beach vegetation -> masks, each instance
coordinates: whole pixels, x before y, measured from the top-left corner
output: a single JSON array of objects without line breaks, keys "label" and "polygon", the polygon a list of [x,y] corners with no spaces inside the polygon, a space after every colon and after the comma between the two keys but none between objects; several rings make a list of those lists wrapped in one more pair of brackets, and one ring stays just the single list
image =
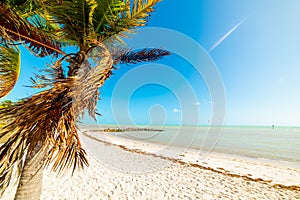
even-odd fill
[{"label": "beach vegetation", "polygon": [[157,132],[161,132],[165,131],[161,129],[147,128],[106,128],[102,130],[105,132],[130,132],[145,131],[153,132],[153,131]]}]

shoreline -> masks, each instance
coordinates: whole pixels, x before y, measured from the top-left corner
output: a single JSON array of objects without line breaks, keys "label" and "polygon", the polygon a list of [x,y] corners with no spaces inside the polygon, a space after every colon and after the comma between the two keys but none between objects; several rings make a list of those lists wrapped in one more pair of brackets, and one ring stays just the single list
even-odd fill
[{"label": "shoreline", "polygon": [[[300,199],[300,169],[263,162],[254,158],[248,158],[213,152],[205,155],[203,159],[199,159],[199,152],[194,149],[187,150],[174,147],[165,146],[154,143],[150,143],[122,138],[103,132],[96,132],[87,130],[83,130],[80,134],[85,150],[86,149],[90,166],[81,171],[76,171],[72,177],[70,172],[62,176],[57,176],[57,174],[50,171],[50,168],[44,170],[43,185],[43,190],[40,199],[45,200],[98,199],[204,199],[255,199]],[[4,199],[13,199],[13,194],[8,191]],[[163,148],[166,151],[159,151]]]},{"label": "shoreline", "polygon": [[[139,141],[132,140],[125,138],[118,137],[117,135],[112,135],[106,132],[94,132],[84,131],[81,133],[92,139],[103,143],[107,145],[113,145],[125,151],[162,158],[183,165],[201,168],[202,169],[209,170],[216,173],[220,173],[224,175],[233,177],[242,178],[251,181],[266,183],[276,188],[284,188],[289,190],[293,190],[300,191],[300,168],[294,167],[289,165],[294,163],[288,163],[288,165],[280,164],[276,163],[276,160],[272,160],[261,158],[249,157],[237,155],[223,153],[217,152],[205,152],[204,154],[208,156],[211,154],[217,157],[224,157],[221,159],[233,159],[230,161],[239,161],[243,160],[247,162],[257,163],[259,166],[264,165],[270,167],[286,168],[288,170],[292,169],[297,170],[298,177],[291,177],[295,180],[294,184],[290,184],[286,181],[280,181],[275,179],[275,184],[274,180],[266,178],[259,177],[259,175],[255,175],[252,178],[253,175],[247,172],[243,172],[235,171],[231,169],[227,169],[228,165],[222,167],[218,167],[214,166],[212,167],[208,166],[212,163],[203,162],[201,166],[196,159],[195,163],[195,158],[191,157],[187,157],[183,154],[177,155],[177,157],[171,156],[167,156],[153,153],[153,149],[143,149],[143,146],[137,147],[129,142],[137,142],[146,144],[149,148],[149,145],[156,145],[162,147],[163,145],[155,143]],[[106,135],[104,136],[112,140],[111,141],[103,139],[105,138],[100,139],[96,137],[94,133]],[[195,149],[188,149],[186,153],[196,152],[199,153],[199,150]],[[180,147],[173,146],[172,149],[179,149]],[[273,185],[269,184],[273,182]]]},{"label": "shoreline", "polygon": [[59,177],[49,169],[45,169],[43,180],[43,188],[41,200],[59,199],[63,200],[80,199],[156,199],[215,199],[219,198],[228,200],[237,199],[300,199],[300,169],[290,168],[233,157],[229,155],[225,155],[210,153],[207,155],[202,155],[197,151],[192,151],[168,146],[164,146],[140,141],[128,140],[105,133],[93,132],[86,130],[82,130],[80,136],[83,146],[87,153],[90,166],[81,171],[76,171],[72,177],[70,173]]},{"label": "shoreline", "polygon": [[[226,126],[221,130],[215,130],[209,126],[205,128],[201,126],[196,129],[189,129],[186,125],[179,129],[169,126],[162,127],[156,126],[152,126],[149,128],[162,129],[166,130],[164,134],[154,132],[149,134],[143,131],[136,133],[124,132],[126,133],[111,133],[122,137],[139,141],[145,139],[149,142],[151,142],[164,145],[168,143],[180,147],[187,147],[202,151],[210,151],[257,159],[264,160],[279,164],[288,165],[292,167],[300,168],[300,149],[298,144],[300,141],[299,129],[296,130],[285,127],[279,129],[275,131],[268,128],[260,128],[253,130],[248,128],[240,127],[239,126],[234,128]],[[97,132],[104,128],[126,128],[131,127],[126,125],[122,126],[113,126],[109,127],[104,125],[87,127],[85,128]],[[215,140],[216,144],[210,143],[211,139]],[[209,140],[207,137],[208,135],[213,135]],[[187,136],[179,136],[185,134]]]},{"label": "shoreline", "polygon": [[[274,158],[275,159],[261,157],[249,156],[251,155],[235,154],[226,152],[222,152],[217,150],[214,150],[210,152],[203,150],[200,149],[202,148],[196,148],[192,146],[188,147],[188,149],[192,151],[203,152],[205,152],[205,154],[213,154],[223,156],[229,155],[230,157],[234,157],[238,159],[244,159],[251,160],[255,162],[260,162],[268,164],[276,165],[284,167],[288,167],[300,169],[300,162],[295,162],[287,160],[282,160]],[[152,141],[148,141],[136,140],[125,137],[119,135],[119,132],[108,132],[101,130],[89,130],[89,132],[97,133],[106,135],[113,137],[118,138],[121,140],[134,141],[144,143],[151,145],[166,146],[162,143]],[[181,146],[176,146],[175,144],[174,148],[181,148],[185,149],[185,147]]]}]

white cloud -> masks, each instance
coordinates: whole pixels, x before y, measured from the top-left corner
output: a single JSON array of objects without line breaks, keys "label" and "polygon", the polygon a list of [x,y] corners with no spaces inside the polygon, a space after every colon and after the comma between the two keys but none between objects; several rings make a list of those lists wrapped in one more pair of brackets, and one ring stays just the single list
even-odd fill
[{"label": "white cloud", "polygon": [[178,113],[181,112],[179,109],[175,108],[173,110],[174,113]]},{"label": "white cloud", "polygon": [[193,105],[198,106],[200,106],[200,102],[194,102]]}]

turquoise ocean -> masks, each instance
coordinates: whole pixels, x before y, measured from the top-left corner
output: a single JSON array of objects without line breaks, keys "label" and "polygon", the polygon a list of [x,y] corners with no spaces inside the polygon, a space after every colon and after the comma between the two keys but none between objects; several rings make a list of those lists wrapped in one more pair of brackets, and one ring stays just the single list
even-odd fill
[{"label": "turquoise ocean", "polygon": [[[114,133],[118,136],[135,140],[140,140],[146,142],[159,143],[159,144],[176,146],[186,148],[190,148],[202,150],[236,155],[269,160],[277,162],[286,162],[300,167],[300,127],[273,127],[262,127],[230,126],[197,126],[166,126],[162,127],[158,126],[152,126],[146,128],[165,130],[163,131],[133,131]],[[117,126],[113,125],[82,125],[81,127],[84,129],[100,130],[104,128],[128,128],[134,126],[126,125]]]}]

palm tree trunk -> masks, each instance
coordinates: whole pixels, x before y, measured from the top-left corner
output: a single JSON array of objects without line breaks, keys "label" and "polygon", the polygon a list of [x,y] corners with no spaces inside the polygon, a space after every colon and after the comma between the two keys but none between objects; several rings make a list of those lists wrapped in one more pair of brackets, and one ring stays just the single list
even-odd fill
[{"label": "palm tree trunk", "polygon": [[39,200],[42,189],[43,169],[43,165],[44,153],[40,152],[41,148],[41,145],[37,145],[35,149],[30,155],[26,155],[26,157],[24,163],[23,171],[21,173],[20,179],[15,197],[15,200]]}]

